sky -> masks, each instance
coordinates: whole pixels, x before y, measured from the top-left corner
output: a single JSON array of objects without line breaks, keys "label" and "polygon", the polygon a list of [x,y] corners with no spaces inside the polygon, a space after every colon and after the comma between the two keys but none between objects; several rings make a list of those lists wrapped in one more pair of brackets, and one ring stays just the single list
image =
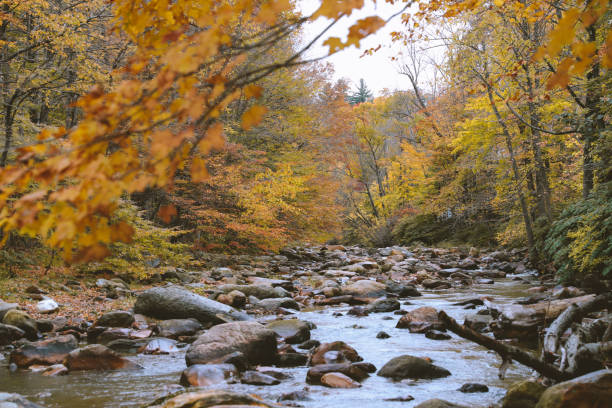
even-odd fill
[{"label": "sky", "polygon": [[[367,85],[376,95],[380,95],[383,89],[396,90],[403,90],[411,88],[408,78],[398,73],[399,63],[391,61],[391,57],[401,52],[401,48],[398,44],[391,46],[390,32],[403,30],[399,15],[397,16],[375,34],[361,41],[361,48],[357,49],[352,46],[325,59],[333,65],[335,72],[335,79],[348,78],[354,89],[360,78],[364,79]],[[332,28],[325,37],[336,36],[345,40],[348,29],[356,20],[373,15],[377,15],[386,20],[401,9],[402,5],[390,5],[384,1],[380,0],[375,4],[370,1],[366,1],[366,5],[360,10],[355,11],[350,17],[345,17]],[[316,21],[307,25],[304,30],[304,43],[306,43],[322,30],[331,21],[321,18]],[[309,15],[317,9],[320,0],[298,0],[298,6],[304,15]],[[312,58],[326,55],[328,50],[321,41],[306,55]],[[373,55],[361,57],[363,50],[378,46],[382,45],[381,49]]]}]

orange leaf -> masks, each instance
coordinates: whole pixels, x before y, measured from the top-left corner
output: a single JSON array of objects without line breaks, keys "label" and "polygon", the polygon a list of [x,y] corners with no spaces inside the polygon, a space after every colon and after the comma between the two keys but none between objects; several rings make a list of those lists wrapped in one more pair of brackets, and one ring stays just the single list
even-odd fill
[{"label": "orange leaf", "polygon": [[245,130],[249,130],[254,126],[260,123],[264,116],[267,111],[266,107],[259,105],[254,105],[242,115],[242,128]]},{"label": "orange leaf", "polygon": [[172,219],[173,217],[177,215],[177,211],[175,206],[173,205],[163,205],[165,206],[161,206],[158,212],[158,215],[163,222],[165,223],[169,223]]},{"label": "orange leaf", "polygon": [[111,228],[111,241],[119,241],[127,243],[131,242],[133,237],[134,232],[134,228],[126,222],[122,221],[113,225]]},{"label": "orange leaf", "polygon": [[191,180],[196,183],[205,181],[209,176],[205,161],[198,157],[194,157],[191,164]]},{"label": "orange leaf", "polygon": [[95,244],[95,245],[84,248],[78,253],[75,259],[78,262],[85,262],[97,260],[100,260],[110,255],[110,250],[106,246],[99,244]]}]

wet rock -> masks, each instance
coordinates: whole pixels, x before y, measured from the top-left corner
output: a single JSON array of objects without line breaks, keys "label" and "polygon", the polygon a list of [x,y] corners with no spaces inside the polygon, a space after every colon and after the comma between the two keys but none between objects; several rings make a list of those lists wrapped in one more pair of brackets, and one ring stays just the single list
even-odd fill
[{"label": "wet rock", "polygon": [[322,385],[332,388],[357,388],[362,387],[360,383],[355,381],[349,377],[341,373],[336,372],[332,372],[326,374],[322,376],[320,381]]},{"label": "wet rock", "polygon": [[317,300],[315,303],[316,305],[325,306],[337,305],[342,303],[353,304],[354,302],[354,297],[351,295],[343,295],[341,296],[335,296],[330,298]]},{"label": "wet rock", "polygon": [[274,287],[267,285],[237,285],[227,284],[225,285],[221,285],[217,288],[225,293],[229,293],[234,291],[238,291],[247,296],[253,296],[261,300],[271,298],[285,298],[290,297],[290,293],[286,290],[280,287]]},{"label": "wet rock", "polygon": [[407,285],[394,282],[387,282],[385,290],[386,292],[394,294],[401,298],[410,297],[417,297],[422,295],[415,286],[411,285]]},{"label": "wet rock", "polygon": [[220,302],[236,308],[242,308],[246,305],[247,301],[247,296],[242,292],[237,290],[233,290],[226,294],[225,293],[218,296],[216,300]]},{"label": "wet rock", "polygon": [[297,344],[302,343],[310,339],[310,329],[307,323],[297,319],[290,319],[288,320],[278,320],[266,324],[266,328],[272,330],[281,337],[284,338],[287,343],[292,344]]},{"label": "wet rock", "polygon": [[352,308],[347,312],[347,315],[349,315],[357,317],[364,317],[369,315],[369,313],[367,309],[361,306],[356,306]]},{"label": "wet rock", "polygon": [[204,328],[197,319],[169,319],[157,323],[154,331],[158,336],[175,339],[182,336],[192,336]]},{"label": "wet rock", "polygon": [[277,400],[278,402],[287,401],[309,401],[313,400],[309,397],[308,391],[300,390],[282,394]]},{"label": "wet rock", "polygon": [[27,367],[35,364],[50,365],[62,363],[69,353],[77,348],[78,344],[76,338],[71,335],[66,335],[30,343],[25,343],[19,348],[10,353],[9,362],[14,363],[19,367]]},{"label": "wet rock", "polygon": [[482,332],[486,331],[489,327],[490,322],[493,320],[491,316],[487,315],[481,315],[478,314],[474,315],[470,315],[466,316],[463,324],[467,327],[471,328],[473,330],[478,332]]},{"label": "wet rock", "polygon": [[124,338],[111,341],[106,344],[107,347],[115,351],[123,353],[137,353],[147,345],[148,341],[144,339],[135,339]]},{"label": "wet rock", "polygon": [[511,385],[503,399],[502,404],[502,408],[534,408],[540,397],[547,388],[538,382],[531,380],[526,380]]},{"label": "wet rock", "polygon": [[14,341],[24,337],[25,332],[19,328],[15,326],[0,323],[0,346],[9,344]]},{"label": "wet rock", "polygon": [[56,364],[46,368],[42,373],[43,376],[53,376],[51,377],[66,375],[68,374],[68,368],[62,364]]},{"label": "wet rock", "polygon": [[238,372],[235,366],[231,364],[197,364],[189,367],[182,372],[180,380],[180,384],[187,387],[192,386],[210,386],[226,382],[227,380],[238,376]]},{"label": "wet rock", "polygon": [[270,311],[275,311],[282,308],[297,310],[300,309],[299,305],[294,299],[290,298],[267,298],[260,301],[256,303],[255,307],[264,309]]},{"label": "wet rock", "polygon": [[559,408],[582,407],[609,407],[612,402],[612,370],[599,370],[571,380],[560,383],[546,389],[535,406],[537,408]]},{"label": "wet rock", "polygon": [[443,332],[436,330],[429,330],[425,333],[425,337],[434,340],[447,340],[451,339],[451,336]]},{"label": "wet rock", "polygon": [[271,376],[277,379],[278,380],[283,380],[288,379],[293,377],[291,375],[279,370],[276,368],[263,366],[259,366],[256,370],[257,372]]},{"label": "wet rock", "polygon": [[241,378],[241,382],[244,384],[254,385],[261,386],[268,386],[281,384],[279,380],[271,376],[255,371],[247,371],[242,374]]},{"label": "wet rock", "polygon": [[24,397],[18,394],[10,393],[0,392],[0,408],[44,408],[37,404],[31,402]]},{"label": "wet rock", "polygon": [[321,364],[327,364],[345,362],[354,362],[363,361],[363,358],[358,354],[356,350],[347,344],[341,341],[335,341],[337,342],[323,343],[314,350],[313,351],[309,364],[313,366]]},{"label": "wet rock", "polygon": [[[88,338],[88,343],[91,344],[99,343],[100,344],[106,345],[111,342],[120,339],[130,339],[131,337],[132,330],[127,328],[109,328],[93,327],[87,330]],[[100,333],[97,329],[103,329]]]},{"label": "wet rock", "polygon": [[431,307],[420,307],[407,313],[397,322],[396,328],[407,328],[412,333],[424,333],[430,330],[444,330],[445,327],[443,322],[439,320],[437,310]]},{"label": "wet rock", "polygon": [[384,399],[384,401],[395,402],[406,402],[413,401],[414,399],[414,397],[413,397],[409,395],[405,396],[389,398]]},{"label": "wet rock", "polygon": [[218,324],[230,321],[239,321],[252,320],[249,316],[226,305],[196,294],[185,289],[175,286],[169,286],[167,287],[158,287],[147,290],[138,296],[134,308],[135,312],[143,315],[160,319],[181,319],[194,318],[203,324],[209,323]]},{"label": "wet rock", "polygon": [[482,279],[477,279],[476,282],[478,284],[494,284],[494,281],[492,279],[484,278],[480,278]]},{"label": "wet rock", "polygon": [[279,367],[297,367],[306,365],[308,361],[308,356],[304,354],[292,352],[288,352],[286,353],[282,353],[277,356],[276,365]]},{"label": "wet rock", "polygon": [[2,323],[8,325],[17,327],[25,332],[25,336],[30,340],[36,340],[38,337],[38,330],[37,326],[36,321],[29,316],[26,312],[16,309],[11,309],[5,313]]},{"label": "wet rock", "polygon": [[372,280],[364,279],[353,283],[346,286],[342,288],[343,295],[351,295],[355,297],[373,299],[381,297],[386,294],[385,290],[386,286],[383,284]]},{"label": "wet rock", "polygon": [[170,339],[161,338],[159,339],[155,339],[149,342],[141,351],[145,354],[154,354],[154,355],[175,353],[179,351],[175,341]]},{"label": "wet rock", "polygon": [[273,364],[276,360],[277,348],[276,333],[260,324],[255,322],[233,322],[212,327],[198,338],[189,348],[186,355],[187,365],[211,363],[219,362],[234,352],[241,352],[251,364]]},{"label": "wet rock", "polygon": [[414,408],[467,408],[466,406],[460,405],[443,400],[439,399],[431,399],[423,402],[415,406]]},{"label": "wet rock", "polygon": [[426,279],[421,282],[424,288],[429,289],[446,289],[451,288],[452,285],[449,282],[441,280],[430,279]]},{"label": "wet rock", "polygon": [[37,319],[36,322],[37,328],[39,332],[43,333],[47,333],[52,332],[55,328],[55,326],[52,320],[46,319]]},{"label": "wet rock", "polygon": [[112,311],[104,314],[94,323],[94,326],[113,327],[125,327],[123,328],[131,327],[135,320],[134,316],[131,312],[125,311]]},{"label": "wet rock", "polygon": [[465,383],[457,390],[464,393],[467,393],[488,392],[489,390],[487,386],[483,384],[473,383]]},{"label": "wet rock", "polygon": [[253,406],[253,407],[278,408],[278,405],[266,402],[258,397],[248,394],[244,394],[221,390],[204,390],[184,393],[161,399],[147,406],[150,408],[193,408],[232,407],[239,408]]},{"label": "wet rock", "polygon": [[415,379],[428,379],[445,377],[451,375],[449,371],[441,367],[437,366],[422,358],[407,355],[403,355],[392,359],[383,366],[377,373],[380,376],[397,380],[408,378]]},{"label": "wet rock", "polygon": [[379,299],[370,304],[367,309],[371,313],[380,313],[391,312],[400,309],[400,304],[398,300],[390,298],[384,299]]},{"label": "wet rock", "polygon": [[575,287],[569,286],[571,287],[558,287],[553,290],[552,294],[553,298],[560,299],[564,299],[581,296],[585,296],[585,292]]},{"label": "wet rock", "polygon": [[383,331],[380,331],[376,336],[376,338],[381,339],[386,339],[392,337],[389,334]]},{"label": "wet rock", "polygon": [[341,363],[337,364],[323,364],[315,366],[309,369],[306,378],[306,383],[316,385],[321,383],[321,379],[325,374],[334,372],[343,374],[357,381],[361,381],[368,377],[369,374],[365,367],[359,365],[354,363],[353,364],[347,363]]},{"label": "wet rock", "polygon": [[71,351],[66,358],[64,363],[70,371],[93,370],[110,370],[137,369],[142,368],[138,364],[134,363],[129,360],[122,357],[112,350],[102,345],[96,344]]},{"label": "wet rock", "polygon": [[50,314],[56,312],[59,308],[59,306],[57,302],[56,302],[52,299],[44,299],[37,303],[36,306],[37,311],[42,314]]}]

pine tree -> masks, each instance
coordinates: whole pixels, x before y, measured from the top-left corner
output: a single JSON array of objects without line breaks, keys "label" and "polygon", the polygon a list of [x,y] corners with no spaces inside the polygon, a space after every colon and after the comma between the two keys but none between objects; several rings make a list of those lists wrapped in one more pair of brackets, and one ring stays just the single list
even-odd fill
[{"label": "pine tree", "polygon": [[347,96],[347,100],[351,105],[355,105],[373,100],[373,95],[371,91],[367,86],[363,77],[359,82],[357,90],[352,94]]}]

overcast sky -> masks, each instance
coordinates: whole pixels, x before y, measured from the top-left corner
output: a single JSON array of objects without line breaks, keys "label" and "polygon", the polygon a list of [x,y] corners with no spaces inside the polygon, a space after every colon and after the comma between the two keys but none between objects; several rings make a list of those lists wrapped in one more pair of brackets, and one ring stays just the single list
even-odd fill
[{"label": "overcast sky", "polygon": [[[402,26],[399,15],[375,34],[361,41],[361,48],[357,49],[352,46],[325,59],[334,66],[336,79],[343,78],[349,79],[354,87],[362,77],[377,96],[385,88],[392,90],[401,90],[408,89],[410,85],[406,77],[398,74],[398,63],[390,61],[391,56],[397,56],[402,48],[397,44],[392,46],[389,33],[393,31],[402,31]],[[332,36],[340,37],[344,40],[349,27],[357,20],[372,15],[377,15],[385,19],[401,10],[401,4],[391,5],[381,0],[376,5],[367,0],[364,8],[353,13],[350,17],[346,17],[333,27],[325,38]],[[304,42],[311,39],[329,24],[329,20],[321,19],[306,26],[304,34]],[[304,15],[308,15],[315,11],[319,4],[319,0],[299,0],[298,4]],[[327,53],[328,48],[318,43],[307,56],[310,57],[318,57]],[[380,44],[382,48],[372,56],[360,57],[365,49],[376,47]]]}]

